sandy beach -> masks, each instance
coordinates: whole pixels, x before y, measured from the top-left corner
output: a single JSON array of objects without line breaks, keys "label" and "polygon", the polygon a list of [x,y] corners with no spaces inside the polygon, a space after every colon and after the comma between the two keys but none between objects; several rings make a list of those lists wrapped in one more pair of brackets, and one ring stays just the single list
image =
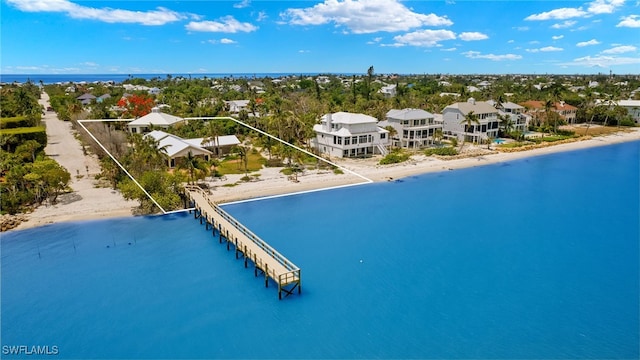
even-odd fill
[{"label": "sandy beach", "polygon": [[[259,171],[255,181],[240,182],[241,175],[227,175],[225,180],[205,180],[213,199],[219,203],[224,203],[351,185],[394,180],[409,176],[432,172],[447,171],[502,162],[529,157],[631,141],[640,140],[640,129],[635,128],[608,135],[535,149],[516,152],[500,152],[493,150],[487,150],[485,146],[469,147],[470,157],[448,160],[414,154],[408,162],[390,165],[378,165],[379,157],[367,159],[332,159],[344,169],[342,174],[335,174],[329,170],[307,170],[298,176],[296,181],[292,181],[280,172],[281,168],[265,168]],[[98,185],[95,176],[101,171],[96,156],[84,155],[80,143],[74,138],[70,123],[58,120],[54,112],[49,112],[44,116],[50,141],[45,150],[46,154],[54,158],[72,174],[71,188],[73,192],[60,196],[58,204],[40,206],[27,216],[29,220],[19,225],[17,230],[35,227],[55,222],[72,221],[130,216],[137,202],[125,200],[119,192]],[[40,101],[44,106],[48,106],[48,96],[45,92]]]}]

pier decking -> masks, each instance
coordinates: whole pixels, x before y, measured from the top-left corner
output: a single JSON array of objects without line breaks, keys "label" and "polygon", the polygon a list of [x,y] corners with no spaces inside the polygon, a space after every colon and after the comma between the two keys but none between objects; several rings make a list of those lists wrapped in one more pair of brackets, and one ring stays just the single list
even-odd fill
[{"label": "pier decking", "polygon": [[281,300],[283,292],[287,296],[292,294],[296,288],[301,294],[301,284],[300,269],[221,208],[200,188],[196,186],[189,185],[185,187],[186,193],[194,207],[194,217],[200,219],[200,224],[204,222],[207,230],[210,225],[214,235],[217,230],[220,244],[225,239],[228,251],[233,244],[236,258],[243,257],[245,269],[251,261],[254,265],[254,275],[257,276],[259,271],[264,275],[266,288],[271,278],[278,286],[278,296]]}]

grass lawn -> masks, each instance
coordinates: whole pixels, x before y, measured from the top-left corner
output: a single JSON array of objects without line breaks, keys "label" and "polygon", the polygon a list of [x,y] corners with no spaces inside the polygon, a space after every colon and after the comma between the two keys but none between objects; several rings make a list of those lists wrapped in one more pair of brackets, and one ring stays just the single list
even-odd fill
[{"label": "grass lawn", "polygon": [[[233,174],[244,174],[244,165],[239,157],[235,156],[227,156],[216,168],[219,173],[224,175]],[[258,153],[248,153],[248,159],[247,166],[248,172],[253,172],[258,171],[262,169],[266,159]]]},{"label": "grass lawn", "polygon": [[595,136],[600,135],[605,135],[613,133],[620,131],[625,131],[624,127],[619,128],[614,126],[593,126],[589,127],[588,132],[586,128],[587,127],[583,127],[573,127],[571,130],[575,132],[575,134],[580,136],[587,135],[591,135]]}]

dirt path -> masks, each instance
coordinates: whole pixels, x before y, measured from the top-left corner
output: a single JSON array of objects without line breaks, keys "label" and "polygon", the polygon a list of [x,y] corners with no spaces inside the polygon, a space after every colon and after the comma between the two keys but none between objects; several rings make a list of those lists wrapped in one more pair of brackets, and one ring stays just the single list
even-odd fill
[{"label": "dirt path", "polygon": [[[59,120],[55,112],[46,112],[43,118],[47,128],[48,143],[44,152],[69,171],[72,179],[70,183],[73,192],[60,196],[57,204],[48,206],[44,204],[28,215],[29,221],[20,225],[15,229],[21,229],[61,221],[89,219],[125,216],[131,215],[131,208],[138,204],[134,201],[126,201],[119,192],[106,188],[97,187],[95,176],[101,172],[97,156],[84,154],[81,144],[74,136],[74,131],[71,127],[71,123]],[[39,102],[46,109],[49,105],[49,94],[43,93]]]}]

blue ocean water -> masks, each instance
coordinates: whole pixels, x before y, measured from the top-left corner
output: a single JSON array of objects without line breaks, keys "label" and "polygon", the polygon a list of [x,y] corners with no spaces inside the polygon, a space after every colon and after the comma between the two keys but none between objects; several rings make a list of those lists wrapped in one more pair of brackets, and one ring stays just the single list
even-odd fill
[{"label": "blue ocean water", "polygon": [[[125,81],[131,77],[149,80],[155,78],[165,79],[169,74],[174,78],[178,77],[191,78],[244,78],[248,79],[255,78],[266,78],[264,77],[276,78],[288,76],[313,76],[327,73],[185,73],[163,74],[158,73],[154,74],[0,74],[0,83],[24,83],[31,81],[37,84],[41,81],[45,84],[51,84],[73,82],[77,83],[80,82],[112,81],[118,83]],[[349,74],[339,74],[347,76],[356,75],[362,75],[360,74],[347,73]]]},{"label": "blue ocean water", "polygon": [[[305,359],[316,358],[597,359],[635,359],[639,358],[640,141],[460,170],[416,176],[402,180],[225,206],[227,210],[302,269],[303,293],[278,301],[276,289],[266,287],[189,214],[59,224],[2,234],[2,345],[57,345],[60,358],[214,358]],[[3,358],[21,358],[3,353]]]}]

